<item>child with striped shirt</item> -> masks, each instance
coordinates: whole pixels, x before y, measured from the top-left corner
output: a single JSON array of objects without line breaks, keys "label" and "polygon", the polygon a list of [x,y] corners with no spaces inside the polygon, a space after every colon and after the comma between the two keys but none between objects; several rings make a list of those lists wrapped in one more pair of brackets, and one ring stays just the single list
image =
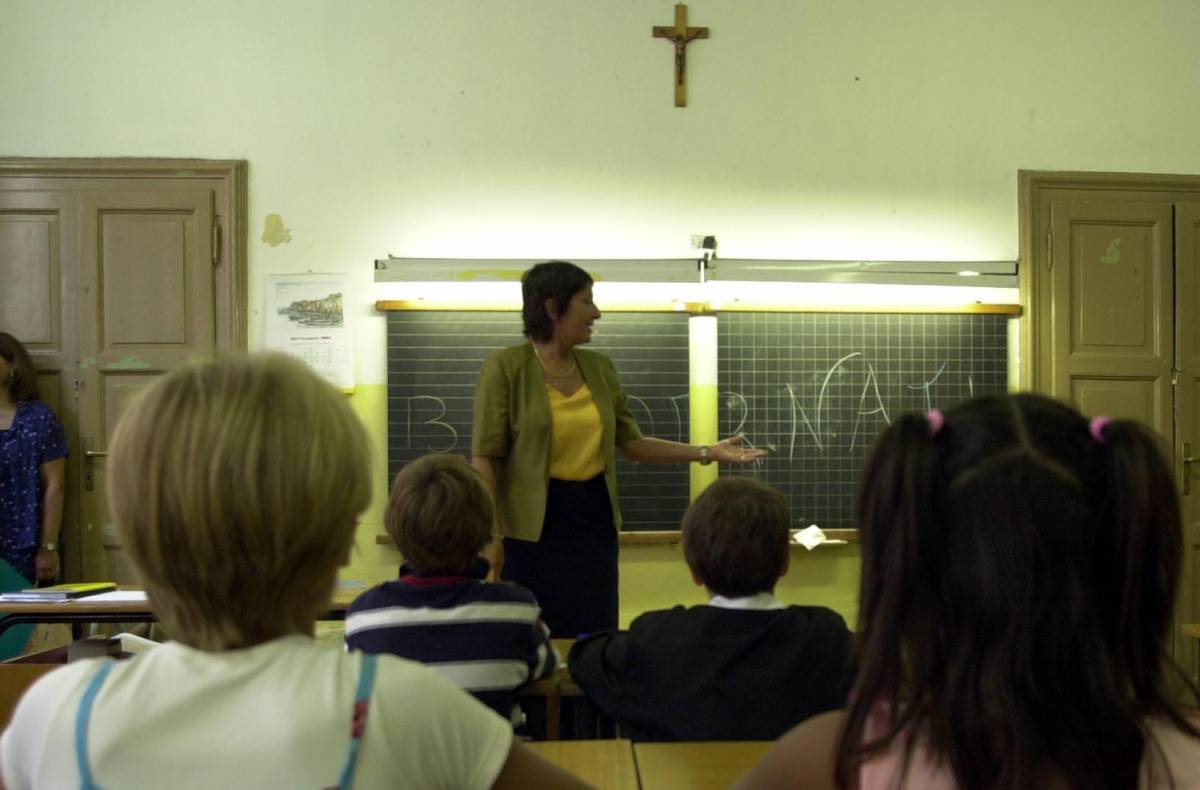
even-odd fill
[{"label": "child with striped shirt", "polygon": [[478,555],[490,540],[494,506],[480,476],[462,457],[448,454],[431,454],[410,463],[396,476],[385,515],[385,527],[405,559],[397,579],[370,589],[352,603],[345,618],[347,647],[370,653],[388,653],[423,662],[517,725],[524,719],[513,694],[518,687],[551,674],[560,662],[532,592],[511,582],[487,582],[488,563]]}]

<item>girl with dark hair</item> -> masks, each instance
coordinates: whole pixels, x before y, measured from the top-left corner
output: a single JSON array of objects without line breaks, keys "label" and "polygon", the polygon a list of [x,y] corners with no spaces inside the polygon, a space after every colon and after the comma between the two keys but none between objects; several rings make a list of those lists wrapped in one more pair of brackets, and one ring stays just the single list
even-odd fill
[{"label": "girl with dark hair", "polygon": [[615,451],[634,461],[646,463],[749,462],[764,456],[766,451],[741,448],[737,436],[706,447],[644,437],[628,407],[612,362],[601,354],[577,348],[591,340],[593,323],[602,316],[592,298],[592,278],[581,268],[565,261],[536,264],[522,276],[524,334],[529,342],[493,353],[484,363],[476,388],[471,462],[480,471],[498,507],[492,543],[485,553],[496,571],[532,590],[543,608],[544,619],[556,637],[573,637],[580,633],[618,627],[617,530],[620,524],[615,471]]},{"label": "girl with dark hair", "polygon": [[863,561],[857,646],[858,673],[847,711],[815,717],[793,729],[742,781],[739,787],[874,788],[1194,788],[1200,783],[1200,729],[1174,702],[1165,675],[1173,670],[1195,700],[1196,690],[1171,663],[1167,649],[1182,555],[1180,511],[1171,471],[1154,435],[1133,421],[1085,418],[1068,406],[1035,394],[976,399],[947,412],[905,416],[884,431],[868,461],[860,489],[859,522]]},{"label": "girl with dark hair", "polygon": [[6,561],[31,584],[35,581],[52,581],[60,575],[59,535],[63,516],[65,461],[68,451],[61,422],[49,407],[39,399],[35,370],[28,352],[16,338],[0,331],[0,558]]}]

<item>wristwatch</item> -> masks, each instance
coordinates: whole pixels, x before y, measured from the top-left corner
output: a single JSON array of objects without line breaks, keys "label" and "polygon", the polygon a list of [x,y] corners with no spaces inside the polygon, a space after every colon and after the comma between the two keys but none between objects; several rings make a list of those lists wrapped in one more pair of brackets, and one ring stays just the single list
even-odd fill
[{"label": "wristwatch", "polygon": [[711,463],[713,459],[711,457],[710,447],[706,445],[701,445],[699,448],[699,456],[700,454],[699,463],[702,465],[707,465]]},{"label": "wristwatch", "polygon": [[41,544],[40,548],[48,551],[53,552],[57,551],[58,546],[58,542],[46,542]]}]

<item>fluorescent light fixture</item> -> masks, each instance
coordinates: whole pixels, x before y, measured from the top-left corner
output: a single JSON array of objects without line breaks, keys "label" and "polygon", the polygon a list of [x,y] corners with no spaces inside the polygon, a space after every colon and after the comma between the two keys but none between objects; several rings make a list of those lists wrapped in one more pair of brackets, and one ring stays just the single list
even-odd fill
[{"label": "fluorescent light fixture", "polygon": [[977,287],[974,280],[957,278],[954,274],[954,285],[922,285],[867,283],[711,281],[703,285],[703,294],[695,300],[714,310],[748,310],[763,309],[826,310],[833,311],[877,308],[884,312],[893,308],[931,308],[936,311],[979,304],[1019,305],[1019,290],[1014,287]]},{"label": "fluorescent light fixture", "polygon": [[718,258],[709,263],[707,279],[712,281],[779,282],[964,286],[961,276],[973,277],[972,286],[1010,288],[1017,287],[1017,263],[1013,261],[804,261]]},{"label": "fluorescent light fixture", "polygon": [[[448,282],[455,283],[519,281],[522,274],[541,260],[519,259],[426,259],[389,257],[375,261],[375,282]],[[699,264],[697,259],[621,259],[617,260],[595,259],[572,259],[598,282],[623,283],[696,283],[700,281]]]},{"label": "fluorescent light fixture", "polygon": [[[978,304],[1019,305],[1016,261],[798,261],[713,258],[707,262],[707,281],[702,282],[698,259],[584,260],[575,261],[596,279],[594,295],[600,310],[672,310],[693,312],[758,309],[910,309],[924,306],[940,310]],[[424,309],[519,309],[521,301],[519,278],[536,261],[520,259],[411,259],[390,257],[376,262],[377,299],[403,301],[425,305]]]}]

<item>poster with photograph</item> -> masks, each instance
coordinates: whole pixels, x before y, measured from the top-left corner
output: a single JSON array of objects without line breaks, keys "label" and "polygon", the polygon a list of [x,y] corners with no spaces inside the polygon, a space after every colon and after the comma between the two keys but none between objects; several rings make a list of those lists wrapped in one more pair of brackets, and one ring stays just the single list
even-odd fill
[{"label": "poster with photograph", "polygon": [[268,275],[266,282],[266,319],[265,348],[286,352],[302,359],[333,384],[347,392],[354,388],[354,366],[352,338],[344,306],[350,279],[349,274]]}]

